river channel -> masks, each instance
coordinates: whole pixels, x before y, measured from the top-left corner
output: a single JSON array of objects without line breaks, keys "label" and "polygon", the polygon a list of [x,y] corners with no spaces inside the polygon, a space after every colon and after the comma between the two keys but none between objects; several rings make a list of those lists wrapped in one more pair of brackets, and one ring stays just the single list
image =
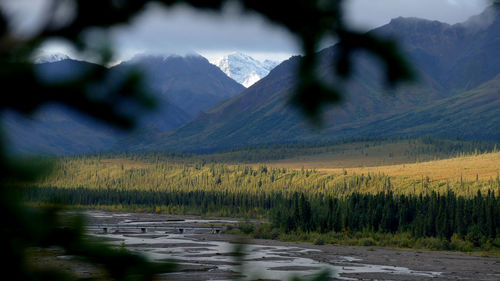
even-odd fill
[{"label": "river channel", "polygon": [[[328,246],[324,247],[303,243],[285,243],[269,240],[251,241],[243,247],[244,251],[243,266],[239,267],[234,254],[236,247],[242,247],[240,243],[235,243],[236,237],[220,234],[214,231],[216,227],[236,225],[238,221],[230,220],[206,220],[190,217],[180,219],[150,214],[131,214],[96,212],[87,212],[91,225],[98,226],[88,231],[91,235],[108,239],[112,244],[146,256],[155,261],[176,260],[180,265],[180,272],[161,276],[166,280],[233,280],[238,277],[242,280],[289,280],[296,276],[307,280],[327,269],[333,280],[416,280],[461,279],[451,277],[447,267],[429,266],[429,270],[418,262],[418,257],[428,253],[402,251],[403,254],[384,249],[373,250],[360,247],[354,248]],[[414,268],[402,266],[398,259],[412,259],[408,254],[414,254],[417,262]],[[374,257],[369,257],[371,250],[375,256],[379,254],[380,262],[372,263]],[[500,272],[483,280],[499,280]],[[498,259],[493,259],[492,266],[498,263]],[[103,225],[108,227],[104,232]]]}]

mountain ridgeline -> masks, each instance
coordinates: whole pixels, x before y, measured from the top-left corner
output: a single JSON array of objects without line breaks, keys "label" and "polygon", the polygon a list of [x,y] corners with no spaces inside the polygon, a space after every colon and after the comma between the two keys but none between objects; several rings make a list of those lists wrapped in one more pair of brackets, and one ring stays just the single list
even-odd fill
[{"label": "mountain ridgeline", "polygon": [[[127,133],[105,126],[58,105],[47,106],[36,112],[32,118],[27,119],[10,112],[5,114],[4,123],[6,130],[14,151],[25,153],[63,154],[82,153],[108,150],[117,147],[117,143],[132,143],[137,144],[151,136],[180,127],[192,119],[201,112],[208,109],[217,103],[227,99],[241,92],[244,87],[225,75],[220,69],[210,63],[203,57],[196,55],[182,57],[178,56],[161,57],[157,56],[138,56],[129,61],[122,63],[107,70],[107,76],[110,81],[121,79],[131,71],[141,70],[147,90],[153,94],[157,102],[157,109],[152,112],[142,113],[138,120],[138,128],[133,132]],[[62,56],[60,59],[50,60],[39,59],[35,65],[41,78],[49,82],[58,80],[71,79],[72,75],[79,75],[94,67],[102,67],[86,62],[73,60]]]},{"label": "mountain ridgeline", "polygon": [[234,96],[242,91],[244,87],[225,75],[219,68],[211,64],[204,57],[197,55],[189,55],[184,57],[178,56],[158,57],[160,56],[138,56],[127,62],[121,64],[113,68],[117,71],[125,71],[128,69],[138,69],[143,73],[146,79],[146,85],[151,88],[158,94],[157,98],[160,102],[169,102],[182,109],[191,119],[201,112],[209,109],[220,102]]},{"label": "mountain ridgeline", "polygon": [[[500,12],[490,8],[480,15],[474,17],[463,23],[452,25],[439,22],[412,18],[396,18],[386,25],[369,32],[398,39],[403,50],[415,69],[418,78],[416,83],[401,86],[396,89],[384,88],[380,78],[384,70],[371,57],[361,53],[355,57],[355,72],[344,86],[345,90],[343,104],[327,108],[324,112],[324,127],[315,130],[303,115],[287,102],[296,82],[296,69],[301,57],[294,57],[277,66],[269,75],[238,95],[220,104],[173,132],[165,133],[147,146],[130,148],[137,150],[159,150],[210,151],[239,146],[294,142],[329,141],[342,138],[383,136],[390,137],[430,135],[453,138],[491,140],[500,141],[500,54]],[[338,54],[336,45],[321,51],[322,65],[318,71],[327,79],[336,81],[332,73],[331,59]]]},{"label": "mountain ridgeline", "polygon": [[[364,53],[357,53],[353,60],[353,73],[348,81],[340,81],[333,73],[333,58],[339,55],[338,46],[332,46],[320,52],[321,63],[318,71],[326,81],[342,85],[344,97],[341,104],[323,107],[323,126],[313,126],[300,110],[289,103],[297,81],[297,68],[302,57],[296,56],[279,64],[264,77],[247,89],[229,77],[220,69],[201,56],[139,56],[108,69],[110,79],[118,79],[133,69],[143,70],[147,90],[154,92],[159,104],[159,109],[140,118],[138,130],[126,134],[98,124],[64,108],[51,105],[38,112],[31,121],[7,112],[4,125],[16,151],[57,154],[81,153],[107,150],[122,151],[161,151],[210,152],[238,147],[274,144],[331,142],[347,138],[389,138],[429,136],[475,140],[500,141],[500,11],[489,8],[485,12],[462,23],[451,25],[439,22],[413,18],[395,18],[390,23],[369,32],[385,37],[396,38],[417,74],[417,82],[387,89],[382,82],[384,70],[375,59]],[[59,61],[43,60],[37,66],[42,79],[64,79],[97,65],[61,57]],[[253,61],[248,58],[236,60],[240,69],[242,61]]]}]

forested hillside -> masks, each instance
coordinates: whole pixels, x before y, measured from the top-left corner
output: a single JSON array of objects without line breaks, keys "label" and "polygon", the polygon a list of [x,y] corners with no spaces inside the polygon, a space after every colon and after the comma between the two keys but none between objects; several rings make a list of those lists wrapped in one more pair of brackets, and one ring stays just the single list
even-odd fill
[{"label": "forested hillside", "polygon": [[[477,149],[467,153],[450,152],[453,158],[426,162],[414,161],[396,165],[365,167],[354,165],[349,168],[311,169],[296,167],[287,167],[290,162],[270,162],[272,166],[256,163],[248,165],[234,163],[234,158],[223,154],[209,155],[189,155],[162,153],[134,154],[105,154],[68,156],[56,160],[55,172],[34,185],[41,187],[53,187],[69,189],[80,187],[96,190],[145,191],[180,193],[187,192],[219,192],[223,194],[259,194],[271,197],[275,194],[281,194],[288,197],[297,192],[302,192],[309,195],[325,195],[341,197],[354,193],[367,193],[392,192],[396,194],[430,194],[434,192],[446,192],[450,190],[461,196],[473,197],[479,190],[483,192],[498,190],[500,182],[498,166],[500,155],[496,146],[490,147],[482,151]],[[420,144],[413,147],[408,153],[425,156],[434,154],[432,147]],[[349,157],[357,161],[358,150],[342,150],[344,161],[349,162]],[[290,155],[297,154],[299,150],[295,149],[284,153]],[[325,150],[329,147],[317,148],[311,147],[304,150],[317,149]],[[361,149],[370,149],[364,143]],[[227,153],[238,155],[238,151]],[[224,157],[233,160],[223,161]],[[330,150],[335,151],[335,145]],[[397,142],[395,146],[402,144]]]},{"label": "forested hillside", "polygon": [[[66,157],[57,160],[55,173],[27,187],[25,199],[34,204],[62,203],[77,207],[168,213],[247,217],[268,219],[272,223],[259,226],[242,226],[242,230],[261,238],[304,239],[311,237],[332,243],[345,239],[366,245],[386,245],[406,247],[423,247],[469,251],[480,246],[485,251],[499,248],[498,242],[500,210],[500,179],[498,167],[490,164],[500,162],[500,152],[484,153],[475,153],[451,159],[417,163],[412,169],[418,170],[418,176],[402,173],[398,167],[385,173],[371,171],[360,173],[356,168],[332,170],[298,169],[271,167],[263,165],[230,165],[193,158],[158,154],[102,155]],[[442,161],[456,161],[463,170],[475,169],[476,177],[456,177],[454,167],[447,171],[447,163]],[[434,171],[438,166],[443,177],[437,177],[433,174],[425,175],[429,170],[418,167],[432,164]],[[359,239],[350,240],[353,234]],[[385,234],[396,235],[388,238]]]}]

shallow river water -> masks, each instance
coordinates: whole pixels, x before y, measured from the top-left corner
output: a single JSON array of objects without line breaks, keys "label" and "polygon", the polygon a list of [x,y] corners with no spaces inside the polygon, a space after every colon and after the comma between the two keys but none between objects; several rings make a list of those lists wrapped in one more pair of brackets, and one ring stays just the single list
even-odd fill
[{"label": "shallow river water", "polygon": [[[208,230],[187,230],[183,233],[177,233],[173,230],[148,230],[145,234],[137,230],[123,230],[105,233],[96,230],[90,233],[95,236],[110,238],[110,243],[119,246],[124,246],[131,251],[143,254],[156,261],[174,259],[184,266],[192,266],[192,271],[199,271],[203,276],[198,276],[194,279],[203,280],[227,280],[220,274],[210,274],[211,271],[218,272],[239,272],[235,262],[234,251],[237,244],[216,239],[217,234],[207,235],[200,235],[200,231]],[[328,270],[334,279],[347,280],[359,280],[352,277],[343,277],[347,272],[350,276],[354,273],[381,273],[394,275],[394,280],[398,280],[397,276],[408,275],[419,276],[425,279],[439,277],[441,273],[437,272],[417,271],[402,267],[365,264],[361,259],[349,256],[336,256],[330,260],[321,262],[308,257],[314,251],[321,252],[321,250],[289,246],[259,245],[250,244],[245,246],[244,269],[242,273],[245,280],[263,279],[268,280],[288,280],[295,276],[308,278],[315,275],[324,270]],[[214,221],[196,220],[174,221],[147,221],[129,220],[125,214],[118,214],[120,219],[119,225],[151,225],[159,223],[181,225],[224,223],[234,223],[234,221]],[[96,218],[112,215],[93,212],[88,214]]]}]

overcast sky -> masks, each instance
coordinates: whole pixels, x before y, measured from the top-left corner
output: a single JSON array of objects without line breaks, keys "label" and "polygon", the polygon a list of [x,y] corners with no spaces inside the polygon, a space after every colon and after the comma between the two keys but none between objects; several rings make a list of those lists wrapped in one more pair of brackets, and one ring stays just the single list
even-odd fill
[{"label": "overcast sky", "polygon": [[[185,6],[178,6],[167,10],[152,4],[147,10],[136,17],[131,25],[117,27],[112,31],[111,36],[117,51],[117,60],[125,60],[138,53],[169,54],[183,54],[197,52],[211,59],[235,51],[246,53],[259,59],[283,60],[300,52],[296,39],[283,28],[271,24],[258,15],[242,14],[235,5],[227,7],[222,14],[195,10]],[[345,15],[348,22],[357,28],[366,30],[386,24],[392,19],[400,16],[409,17],[417,17],[446,22],[452,24],[464,21],[471,16],[482,12],[489,4],[489,0],[345,0]],[[19,32],[30,33],[38,25],[45,12],[43,9],[45,0],[0,0],[1,4],[9,6],[10,13],[17,15],[15,25]],[[60,42],[53,42],[44,46],[45,50],[49,52],[61,51],[77,57]]]}]

